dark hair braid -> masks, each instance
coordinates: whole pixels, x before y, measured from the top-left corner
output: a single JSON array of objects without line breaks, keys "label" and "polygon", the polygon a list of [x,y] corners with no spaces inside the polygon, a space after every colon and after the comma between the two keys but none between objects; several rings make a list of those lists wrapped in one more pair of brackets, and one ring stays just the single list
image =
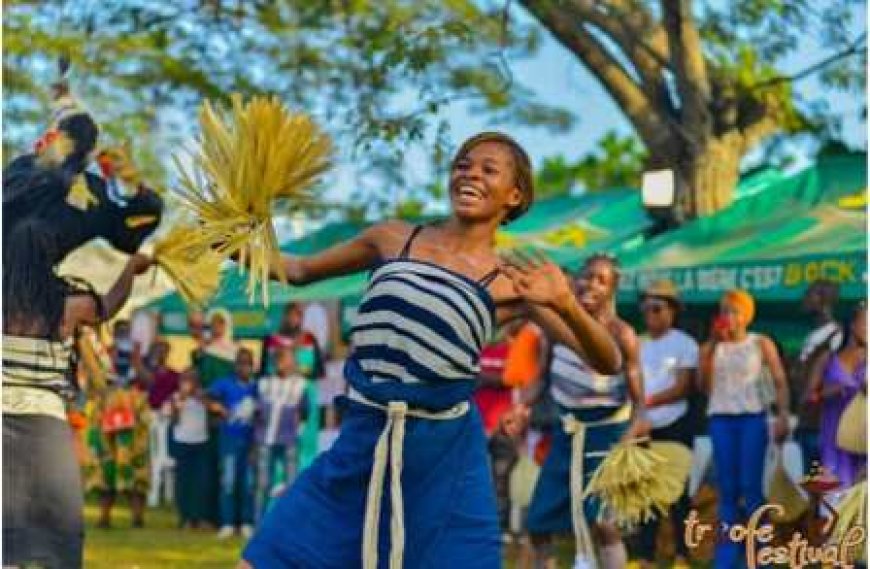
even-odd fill
[{"label": "dark hair braid", "polygon": [[31,218],[18,222],[3,241],[3,316],[5,325],[31,323],[39,335],[56,339],[59,333],[59,328],[63,315],[68,285],[55,274],[53,263],[56,257],[57,240],[52,228],[45,223]]}]

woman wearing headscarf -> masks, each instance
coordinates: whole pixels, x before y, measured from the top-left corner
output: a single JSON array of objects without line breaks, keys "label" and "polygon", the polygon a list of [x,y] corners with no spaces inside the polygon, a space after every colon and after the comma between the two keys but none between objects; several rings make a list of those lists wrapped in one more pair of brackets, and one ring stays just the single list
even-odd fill
[{"label": "woman wearing headscarf", "polygon": [[700,353],[700,371],[702,384],[709,395],[708,412],[710,433],[719,486],[719,520],[723,533],[717,543],[714,565],[718,568],[731,568],[737,561],[744,546],[728,539],[727,528],[741,522],[764,503],[763,474],[768,435],[766,385],[768,371],[775,384],[777,412],[773,435],[779,444],[788,432],[788,390],[785,373],[774,343],[768,336],[748,331],[755,314],[755,301],[745,290],[735,289],[724,294],[720,302],[720,312],[715,322],[712,338],[702,346]]},{"label": "woman wearing headscarf", "polygon": [[[203,390],[207,391],[216,381],[234,375],[235,359],[238,347],[233,338],[233,323],[231,313],[224,308],[214,308],[206,316],[210,334],[195,363],[198,376]],[[219,422],[217,416],[209,415],[208,449],[208,468],[209,476],[202,482],[206,487],[205,494],[208,498],[208,519],[215,525],[219,525],[219,489],[220,463],[218,442],[219,438]]]},{"label": "woman wearing headscarf", "polygon": [[207,318],[210,328],[210,336],[198,362],[198,371],[203,388],[206,389],[215,381],[232,374],[234,370],[234,363],[238,346],[233,339],[233,321],[230,312],[224,308],[216,308],[208,312]]}]

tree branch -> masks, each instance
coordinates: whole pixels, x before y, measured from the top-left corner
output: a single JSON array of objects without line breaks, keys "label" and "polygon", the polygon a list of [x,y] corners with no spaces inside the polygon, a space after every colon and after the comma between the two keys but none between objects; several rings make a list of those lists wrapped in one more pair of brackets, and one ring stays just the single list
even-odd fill
[{"label": "tree branch", "polygon": [[668,37],[670,53],[679,93],[682,113],[682,124],[702,138],[712,134],[712,124],[709,106],[710,98],[710,88],[700,36],[692,15],[690,0],[661,0],[664,24]]},{"label": "tree branch", "polygon": [[629,24],[631,19],[627,14],[609,14],[602,10],[601,3],[595,0],[572,0],[569,4],[572,13],[579,19],[587,22],[600,30],[615,43],[629,60],[641,79],[641,86],[650,100],[659,101],[673,108],[664,81],[663,70],[668,64],[666,57],[662,57],[642,39],[642,35],[647,32]]},{"label": "tree branch", "polygon": [[867,36],[867,32],[865,31],[844,49],[825,58],[792,75],[786,76],[776,77],[757,83],[750,88],[753,90],[757,90],[777,85],[788,82],[795,82],[809,76],[842,59],[865,52],[867,48],[866,42]]},{"label": "tree branch", "polygon": [[643,49],[664,68],[668,68],[670,64],[670,55],[667,34],[663,26],[654,20],[646,6],[635,0],[610,0],[603,3],[603,8],[607,11],[611,18],[617,21],[630,36],[636,40],[639,46]]},{"label": "tree branch", "polygon": [[751,149],[763,139],[777,131],[780,127],[779,121],[771,114],[766,114],[742,129],[742,146],[741,153],[745,153]]},{"label": "tree branch", "polygon": [[673,145],[675,133],[666,119],[666,112],[656,105],[601,43],[592,36],[576,18],[570,18],[564,9],[547,0],[520,0],[526,9],[548,29],[561,44],[575,55],[596,77],[630,120],[648,148],[653,149],[660,149]]}]

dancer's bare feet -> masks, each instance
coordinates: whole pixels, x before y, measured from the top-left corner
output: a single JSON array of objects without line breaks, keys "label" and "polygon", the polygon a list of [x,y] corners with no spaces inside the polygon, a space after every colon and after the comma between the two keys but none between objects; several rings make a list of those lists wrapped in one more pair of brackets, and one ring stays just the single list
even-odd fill
[{"label": "dancer's bare feet", "polygon": [[251,565],[244,560],[241,560],[237,565],[236,569],[255,569]]}]

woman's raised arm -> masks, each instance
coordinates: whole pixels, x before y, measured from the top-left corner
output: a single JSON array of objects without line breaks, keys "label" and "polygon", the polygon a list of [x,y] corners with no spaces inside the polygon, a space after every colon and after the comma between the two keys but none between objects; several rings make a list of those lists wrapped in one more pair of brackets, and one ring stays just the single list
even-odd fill
[{"label": "woman's raised arm", "polygon": [[[394,237],[404,223],[391,221],[380,223],[369,228],[356,237],[315,254],[306,256],[284,255],[282,259],[282,268],[288,282],[295,285],[303,285],[330,278],[354,273],[371,268],[384,256],[384,243]],[[272,278],[278,281],[279,275],[273,274]]]}]

